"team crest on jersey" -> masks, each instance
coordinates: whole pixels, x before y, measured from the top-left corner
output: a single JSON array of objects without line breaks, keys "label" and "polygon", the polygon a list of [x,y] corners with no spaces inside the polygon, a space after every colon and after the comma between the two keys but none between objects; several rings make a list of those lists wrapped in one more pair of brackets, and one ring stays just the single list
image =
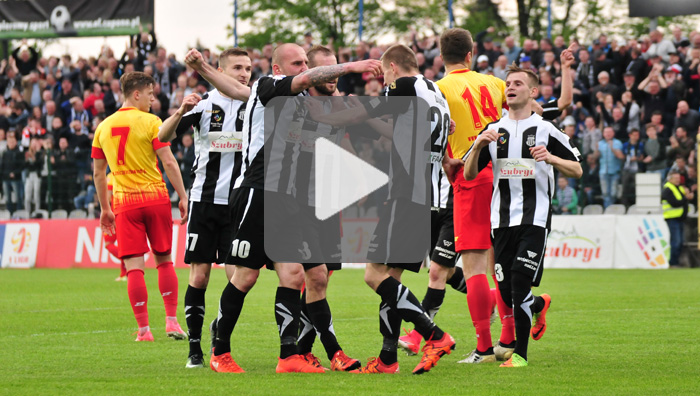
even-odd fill
[{"label": "team crest on jersey", "polygon": [[215,122],[221,122],[222,118],[221,113],[220,115],[217,111],[212,117],[213,118]]},{"label": "team crest on jersey", "polygon": [[389,87],[389,89],[395,89],[396,87],[396,83],[395,81],[391,83]]},{"label": "team crest on jersey", "polygon": [[526,145],[530,147],[534,146],[535,144],[535,135],[529,135],[526,140]]}]

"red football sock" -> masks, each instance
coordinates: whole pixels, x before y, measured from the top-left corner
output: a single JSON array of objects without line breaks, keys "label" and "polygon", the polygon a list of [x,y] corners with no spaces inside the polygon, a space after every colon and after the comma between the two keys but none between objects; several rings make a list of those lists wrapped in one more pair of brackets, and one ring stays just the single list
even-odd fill
[{"label": "red football sock", "polygon": [[159,289],[164,301],[165,311],[167,317],[177,317],[178,291],[178,279],[174,269],[172,262],[166,262],[161,264],[157,267],[158,271],[158,277]]},{"label": "red football sock", "polygon": [[473,276],[466,281],[468,290],[467,297],[468,306],[470,311],[471,318],[476,330],[477,340],[477,351],[485,352],[493,346],[490,331],[490,318],[492,305],[490,288],[485,274]]},{"label": "red football sock", "polygon": [[149,320],[147,306],[148,294],[145,282],[143,270],[137,269],[127,272],[127,287],[129,299],[139,328],[145,327],[149,326]]},{"label": "red football sock", "polygon": [[[515,329],[513,313],[513,309],[506,304],[497,288],[491,290],[496,290],[495,296],[502,327],[499,341],[505,345],[512,343],[515,339]],[[498,288],[498,283],[495,275],[493,275],[494,282]]]},{"label": "red football sock", "polygon": [[121,260],[120,267],[120,275],[118,276],[122,277],[126,276],[127,273],[124,260]]},{"label": "red football sock", "polygon": [[115,257],[119,257],[118,253],[118,249],[117,245],[112,243],[113,244],[107,244],[105,247],[108,251],[111,254]]}]

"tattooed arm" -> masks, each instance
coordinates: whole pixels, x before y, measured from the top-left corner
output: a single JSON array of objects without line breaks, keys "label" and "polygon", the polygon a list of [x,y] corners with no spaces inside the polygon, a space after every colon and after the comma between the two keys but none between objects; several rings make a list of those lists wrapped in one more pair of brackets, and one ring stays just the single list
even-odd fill
[{"label": "tattooed arm", "polygon": [[346,63],[337,65],[321,66],[310,69],[294,77],[291,88],[292,94],[297,94],[309,88],[327,83],[334,80],[343,75],[351,73],[360,73],[371,72],[375,75],[381,74],[381,62],[377,60],[369,60]]}]

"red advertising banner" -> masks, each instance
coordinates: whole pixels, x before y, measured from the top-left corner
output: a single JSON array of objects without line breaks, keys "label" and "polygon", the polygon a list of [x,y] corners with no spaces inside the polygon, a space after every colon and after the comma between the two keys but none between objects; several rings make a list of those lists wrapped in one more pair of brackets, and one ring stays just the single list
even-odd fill
[{"label": "red advertising banner", "polygon": [[[40,220],[4,222],[0,227],[10,230],[19,226],[32,230],[31,238],[38,238],[35,263],[24,263],[23,267],[50,268],[119,268],[119,260],[108,252],[104,244],[104,239],[99,224],[99,220],[71,220]],[[173,241],[172,250],[176,267],[187,267],[184,263],[184,248],[186,241],[186,226],[176,223],[173,227]],[[146,254],[146,265],[150,267],[156,267],[152,254]],[[2,255],[17,254],[16,249],[12,250],[10,244],[10,249],[3,249]],[[14,233],[8,232],[5,239],[12,239]]]}]

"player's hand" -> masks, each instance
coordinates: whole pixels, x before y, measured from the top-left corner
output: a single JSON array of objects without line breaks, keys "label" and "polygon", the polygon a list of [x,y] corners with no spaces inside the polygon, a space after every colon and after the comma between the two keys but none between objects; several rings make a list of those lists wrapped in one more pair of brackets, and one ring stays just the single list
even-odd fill
[{"label": "player's hand", "polygon": [[103,208],[100,217],[100,225],[103,233],[109,236],[116,235],[115,222],[115,218],[114,214],[111,210],[107,208]]},{"label": "player's hand", "polygon": [[443,160],[443,169],[448,179],[452,183],[454,183],[455,177],[459,169],[464,165],[464,161],[458,158],[450,158],[446,156]]},{"label": "player's hand", "polygon": [[539,115],[542,116],[542,115],[544,111],[542,107],[539,102],[537,102],[533,97],[531,100],[531,107],[532,111],[533,111]]},{"label": "player's hand", "polygon": [[360,73],[371,72],[374,76],[378,76],[382,74],[382,69],[380,60],[369,59],[367,60],[359,61],[347,63],[347,67],[348,73]]},{"label": "player's hand", "polygon": [[571,68],[571,67],[575,61],[575,58],[573,54],[574,48],[577,44],[573,43],[567,49],[563,50],[561,54],[560,55],[560,62],[562,67]]},{"label": "player's hand", "polygon": [[195,49],[191,49],[185,56],[185,63],[189,66],[196,70],[201,70],[203,62],[203,56],[199,51]]},{"label": "player's hand", "polygon": [[181,218],[180,223],[182,225],[186,224],[188,219],[188,200],[186,197],[183,199],[181,198],[179,203],[178,205],[180,213]]},{"label": "player's hand", "polygon": [[456,121],[455,123],[454,119],[450,119],[450,126],[449,128],[448,135],[452,135],[455,132],[456,128]]},{"label": "player's hand", "polygon": [[191,93],[184,98],[180,108],[181,115],[183,115],[187,113],[193,109],[199,102],[201,98],[198,94],[194,93]]},{"label": "player's hand", "polygon": [[551,162],[552,154],[548,152],[545,146],[540,145],[538,146],[532,147],[529,149],[532,156],[537,162],[545,161],[549,165]]},{"label": "player's hand", "polygon": [[489,129],[479,134],[475,142],[478,148],[480,149],[488,145],[493,142],[496,142],[499,136],[497,132],[493,129]]}]

